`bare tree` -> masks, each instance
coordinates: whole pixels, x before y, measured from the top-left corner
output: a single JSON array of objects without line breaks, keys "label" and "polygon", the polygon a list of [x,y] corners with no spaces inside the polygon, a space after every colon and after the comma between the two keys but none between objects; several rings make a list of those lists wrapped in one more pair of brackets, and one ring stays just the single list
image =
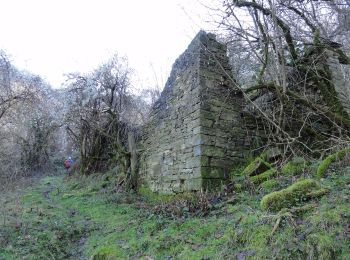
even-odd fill
[{"label": "bare tree", "polygon": [[[340,64],[349,65],[350,61],[348,54],[349,48],[349,22],[350,8],[349,1],[318,1],[306,0],[302,1],[292,0],[287,1],[277,0],[226,0],[222,2],[223,7],[215,10],[220,13],[219,26],[224,30],[236,76],[240,87],[249,101],[250,112],[261,118],[262,123],[273,133],[270,137],[271,143],[283,146],[284,149],[293,151],[297,147],[319,155],[324,149],[341,140],[348,139],[350,127],[350,118],[335,86],[334,76],[330,66],[330,58],[335,59]],[[238,57],[249,57],[243,63]]]},{"label": "bare tree", "polygon": [[[130,93],[130,75],[131,71],[125,58],[121,58],[115,55],[114,57],[91,73],[83,75],[79,74],[73,74],[69,76],[68,83],[68,92],[71,98],[70,110],[67,114],[67,129],[73,140],[78,144],[81,158],[81,171],[86,174],[98,171],[104,171],[116,165],[118,166],[119,172],[126,174],[129,182],[130,180],[130,151],[128,145],[128,133],[135,130],[135,126],[140,119],[138,109],[135,109],[135,100]],[[135,183],[131,183],[130,186],[135,186]]]},{"label": "bare tree", "polygon": [[25,71],[20,71],[12,65],[5,53],[1,52],[0,59],[0,146],[0,163],[2,166],[0,172],[0,178],[2,183],[13,180],[25,175],[40,171],[52,165],[51,162],[51,157],[56,153],[57,147],[55,143],[56,139],[52,138],[59,126],[59,120],[57,116],[54,98],[54,91],[38,76]]},{"label": "bare tree", "polygon": [[27,100],[31,98],[35,92],[35,88],[32,88],[38,78],[34,78],[30,76],[23,72],[19,72],[15,67],[13,67],[8,57],[4,51],[0,51],[0,121],[8,111],[19,102]]}]

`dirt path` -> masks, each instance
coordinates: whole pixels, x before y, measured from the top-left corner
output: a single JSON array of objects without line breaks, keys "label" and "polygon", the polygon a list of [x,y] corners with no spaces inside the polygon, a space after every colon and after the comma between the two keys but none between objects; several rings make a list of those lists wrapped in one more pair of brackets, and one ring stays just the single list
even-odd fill
[{"label": "dirt path", "polygon": [[[71,219],[72,226],[77,226],[76,221],[80,221],[80,219],[76,220],[72,217],[82,214],[75,208],[69,208],[62,206],[60,202],[63,196],[62,189],[64,189],[62,181],[59,186],[57,183],[48,182],[47,185],[42,193],[42,195],[52,207],[57,209],[61,211],[66,217]],[[85,256],[83,248],[88,236],[88,234],[83,233],[82,235],[72,241],[67,241],[70,245],[71,250],[69,250],[67,255],[67,259],[71,259],[73,260],[77,259],[84,260],[88,260],[88,257]]]}]

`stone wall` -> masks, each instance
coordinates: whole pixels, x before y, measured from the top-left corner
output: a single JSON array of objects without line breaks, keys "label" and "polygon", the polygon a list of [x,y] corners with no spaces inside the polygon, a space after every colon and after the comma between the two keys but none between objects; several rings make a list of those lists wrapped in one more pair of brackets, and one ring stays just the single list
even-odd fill
[{"label": "stone wall", "polygon": [[209,189],[222,184],[228,179],[228,175],[233,166],[239,164],[247,154],[251,145],[251,138],[247,139],[246,129],[242,125],[242,109],[244,105],[244,100],[240,91],[236,88],[231,76],[231,71],[226,53],[226,46],[216,41],[215,36],[201,31],[190,44],[186,51],[176,60],[169,78],[159,100],[155,103],[148,123],[143,129],[141,145],[140,181],[142,185],[149,187],[152,191],[164,193],[174,193],[192,190]]},{"label": "stone wall", "polygon": [[337,91],[338,97],[347,113],[350,115],[350,101],[349,103],[350,97],[350,65],[342,64],[339,61],[339,56],[338,54],[334,52],[328,51],[328,62],[330,70],[332,74],[332,80],[335,87],[335,88],[336,93]]}]

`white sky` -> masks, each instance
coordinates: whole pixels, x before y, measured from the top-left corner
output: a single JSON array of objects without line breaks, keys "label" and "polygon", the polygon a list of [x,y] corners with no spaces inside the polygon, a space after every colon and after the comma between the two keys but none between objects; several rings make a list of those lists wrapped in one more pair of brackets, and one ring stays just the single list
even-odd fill
[{"label": "white sky", "polygon": [[114,53],[127,56],[131,67],[135,69],[138,76],[137,84],[146,87],[150,84],[155,84],[155,73],[162,88],[174,61],[185,49],[195,35],[203,26],[207,11],[197,0],[34,0],[0,0],[0,48],[8,53],[16,66],[23,68],[40,75],[55,87],[59,87],[64,80],[63,73],[76,72],[86,72],[95,68],[102,62],[107,60]]}]

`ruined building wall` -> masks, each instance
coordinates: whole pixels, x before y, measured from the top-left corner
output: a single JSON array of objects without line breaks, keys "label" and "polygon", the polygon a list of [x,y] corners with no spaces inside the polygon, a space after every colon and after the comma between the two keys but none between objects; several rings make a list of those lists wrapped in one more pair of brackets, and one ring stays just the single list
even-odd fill
[{"label": "ruined building wall", "polygon": [[226,46],[216,41],[215,36],[201,31],[195,38],[184,53],[176,60],[169,78],[159,100],[154,105],[148,124],[144,127],[140,146],[142,150],[140,168],[140,179],[141,185],[148,186],[154,191],[164,193],[170,193],[211,188],[220,185],[227,180],[229,173],[233,166],[240,163],[247,154],[251,145],[251,137],[248,138],[242,123],[241,112],[244,105],[244,100],[240,91],[236,89],[231,77],[231,71],[226,54]]},{"label": "ruined building wall", "polygon": [[328,51],[328,63],[330,71],[332,75],[332,79],[335,89],[335,90],[338,95],[338,97],[344,108],[346,112],[350,115],[350,65],[345,64],[341,64],[339,61],[339,56],[338,54],[334,52]]}]

